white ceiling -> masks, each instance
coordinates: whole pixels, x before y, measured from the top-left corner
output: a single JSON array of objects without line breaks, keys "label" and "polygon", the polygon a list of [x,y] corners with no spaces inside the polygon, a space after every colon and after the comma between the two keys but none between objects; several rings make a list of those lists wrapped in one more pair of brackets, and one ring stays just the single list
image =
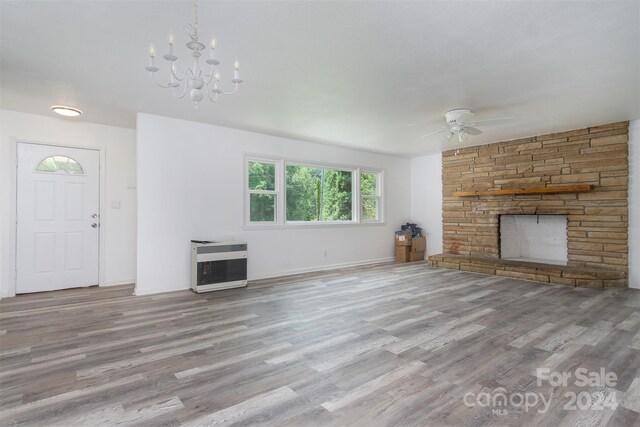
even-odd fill
[{"label": "white ceiling", "polygon": [[81,120],[134,128],[136,111],[157,114],[312,141],[350,146],[375,151],[402,154],[430,153],[457,146],[440,135],[422,139],[418,136],[438,130],[444,122],[443,111],[461,106],[475,110],[478,118],[516,116],[510,123],[486,128],[484,134],[468,139],[466,146],[624,120],[640,118],[640,2],[455,1],[445,2],[325,2],[255,1],[200,2],[200,29],[203,37],[217,36],[224,79],[230,79],[231,63],[237,56],[245,82],[238,94],[213,103],[203,103],[197,112],[189,99],[174,100],[168,91],[154,87],[145,69],[148,43],[153,41],[164,54],[167,30],[176,30],[177,53],[186,63],[185,33],[180,29],[193,18],[191,1],[1,1],[2,108],[48,115],[51,104],[69,104],[85,110]]}]

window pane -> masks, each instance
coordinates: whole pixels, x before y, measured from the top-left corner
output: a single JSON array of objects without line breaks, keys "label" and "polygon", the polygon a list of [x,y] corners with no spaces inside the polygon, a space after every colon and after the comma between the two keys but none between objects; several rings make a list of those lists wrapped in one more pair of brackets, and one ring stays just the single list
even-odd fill
[{"label": "window pane", "polygon": [[66,171],[66,166],[69,160],[70,160],[68,157],[64,156],[53,156],[55,161],[57,165],[57,169],[60,170]]},{"label": "window pane", "polygon": [[324,169],[324,176],[322,196],[322,216],[324,221],[348,221],[352,220],[352,172],[329,169]]},{"label": "window pane", "polygon": [[363,198],[362,203],[362,220],[378,220],[378,215],[377,198]]},{"label": "window pane", "polygon": [[275,191],[275,173],[276,165],[273,163],[249,162],[248,181],[249,189],[254,190],[262,190]]},{"label": "window pane", "polygon": [[36,171],[41,172],[53,172],[62,171],[71,174],[85,174],[83,169],[78,162],[66,156],[60,156],[56,155],[47,158],[41,161],[36,167]]},{"label": "window pane", "polygon": [[286,219],[289,221],[320,221],[321,219],[322,169],[300,166],[286,165]]},{"label": "window pane", "polygon": [[45,172],[54,172],[57,170],[57,166],[53,158],[54,157],[48,157],[40,162],[36,167],[36,171]]},{"label": "window pane", "polygon": [[373,173],[361,173],[361,195],[377,195],[377,174]]},{"label": "window pane", "polygon": [[293,165],[286,165],[286,221],[347,221],[352,219],[352,172]]},{"label": "window pane", "polygon": [[276,202],[276,195],[272,194],[250,194],[250,222],[274,222],[276,219],[275,210]]}]

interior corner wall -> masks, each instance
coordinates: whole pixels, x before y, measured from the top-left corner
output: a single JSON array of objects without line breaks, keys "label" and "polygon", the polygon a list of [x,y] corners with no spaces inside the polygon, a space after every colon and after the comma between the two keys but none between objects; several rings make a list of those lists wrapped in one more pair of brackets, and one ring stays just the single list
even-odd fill
[{"label": "interior corner wall", "polygon": [[640,289],[640,120],[634,120],[629,123],[629,287],[633,288]]},{"label": "interior corner wall", "polygon": [[411,158],[411,217],[412,221],[417,223],[427,232],[427,256],[442,253],[442,164],[441,153]]},{"label": "interior corner wall", "polygon": [[[86,148],[101,149],[105,156],[104,163],[106,170],[104,174],[107,206],[102,211],[106,216],[101,219],[102,235],[105,239],[104,246],[104,266],[101,266],[101,285],[135,283],[136,273],[136,189],[127,188],[126,182],[135,183],[135,131],[131,129],[101,125],[68,119],[37,115],[0,109],[0,297],[12,296],[15,288],[16,234],[16,148],[19,141]],[[120,202],[120,209],[111,209],[111,200]]]},{"label": "interior corner wall", "polygon": [[[337,147],[140,113],[137,118],[138,204],[138,259],[136,294],[148,294],[188,288],[190,281],[190,239],[220,240],[234,239],[248,241],[248,275],[250,280],[329,268],[392,260],[394,255],[394,232],[400,224],[409,220],[410,202],[410,159]],[[271,229],[243,229],[245,154],[260,155],[304,161],[381,168],[385,171],[385,225],[310,226],[303,228],[282,227]]]}]

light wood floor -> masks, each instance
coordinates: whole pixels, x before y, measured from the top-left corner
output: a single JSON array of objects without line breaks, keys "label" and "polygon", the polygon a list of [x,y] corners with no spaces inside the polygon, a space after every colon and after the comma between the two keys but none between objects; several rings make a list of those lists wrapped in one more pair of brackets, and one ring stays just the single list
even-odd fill
[{"label": "light wood floor", "polygon": [[[579,289],[455,271],[430,269],[425,263],[377,265],[259,282],[247,288],[200,295],[185,291],[149,296],[131,297],[132,287],[96,288],[20,296],[0,301],[0,425],[195,425],[260,424],[302,426],[469,425],[640,425],[640,291]],[[581,366],[593,372],[603,368],[619,376],[616,386],[568,387],[537,386],[534,374],[538,366],[571,373]],[[507,396],[530,391],[552,399],[547,413],[537,413],[542,404],[527,411],[519,406],[494,407],[466,406],[482,393],[492,393],[501,386]],[[567,392],[601,392],[619,402],[617,409],[565,411]]]}]

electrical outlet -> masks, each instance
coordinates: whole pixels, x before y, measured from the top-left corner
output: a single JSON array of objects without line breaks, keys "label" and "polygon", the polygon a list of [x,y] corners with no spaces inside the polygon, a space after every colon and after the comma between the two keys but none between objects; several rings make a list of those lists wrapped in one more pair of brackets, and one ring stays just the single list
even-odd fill
[{"label": "electrical outlet", "polygon": [[120,209],[121,207],[121,202],[119,201],[114,201],[116,200],[112,201],[111,202],[111,208],[114,209]]}]

